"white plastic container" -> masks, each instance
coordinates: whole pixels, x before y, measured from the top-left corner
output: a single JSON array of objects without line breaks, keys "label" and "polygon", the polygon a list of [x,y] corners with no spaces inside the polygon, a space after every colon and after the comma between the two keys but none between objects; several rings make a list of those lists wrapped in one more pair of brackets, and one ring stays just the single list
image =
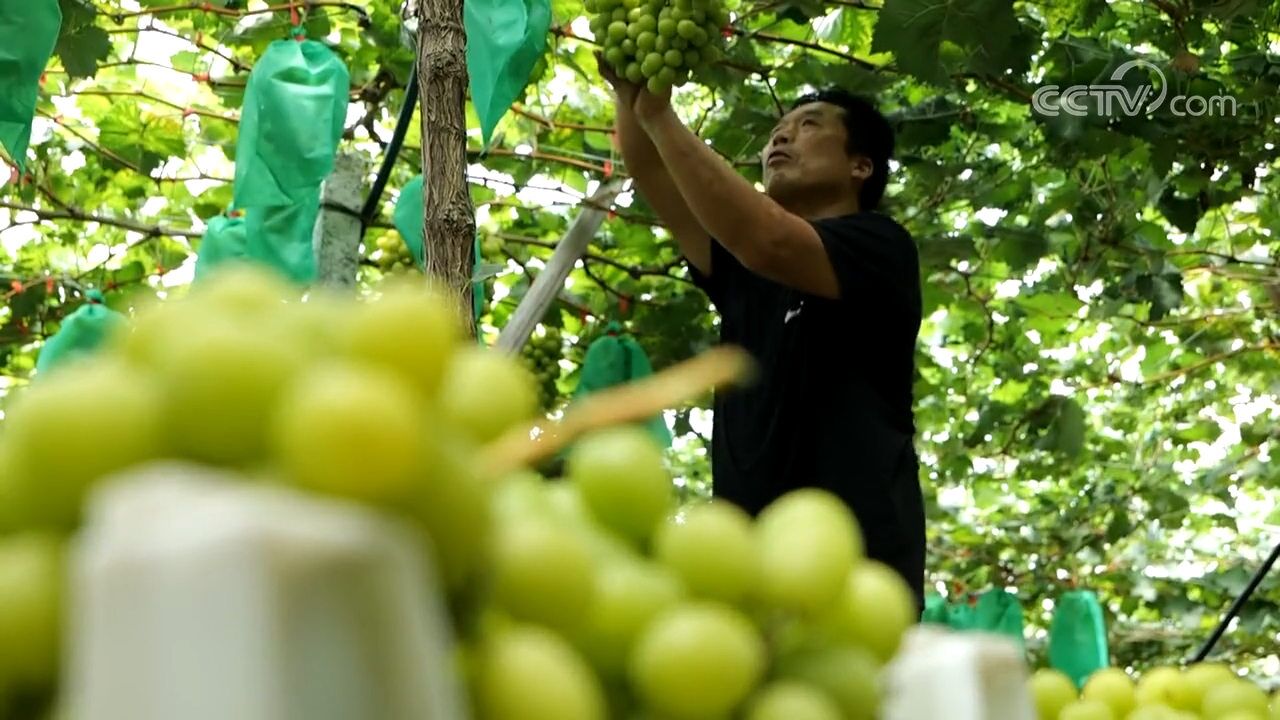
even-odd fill
[{"label": "white plastic container", "polygon": [[909,631],[897,656],[885,669],[885,691],[880,720],[921,720],[944,717],[948,720],[1036,720],[1036,711],[1027,687],[1029,672],[1022,652],[1012,640],[1001,635],[971,632],[957,632],[930,625],[917,625]]},{"label": "white plastic container", "polygon": [[102,490],[92,501],[86,526],[73,551],[64,707],[68,720],[467,720],[464,697],[453,663],[451,632],[429,559],[414,539],[385,518],[356,505],[323,499],[186,465],[165,464],[141,469]]}]

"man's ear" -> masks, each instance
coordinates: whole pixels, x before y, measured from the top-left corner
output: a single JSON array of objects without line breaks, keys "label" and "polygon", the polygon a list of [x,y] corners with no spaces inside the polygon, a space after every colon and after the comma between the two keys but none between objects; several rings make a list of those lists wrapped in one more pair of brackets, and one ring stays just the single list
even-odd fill
[{"label": "man's ear", "polygon": [[858,180],[865,181],[874,173],[874,165],[868,157],[861,155],[853,155],[850,160],[850,178]]}]

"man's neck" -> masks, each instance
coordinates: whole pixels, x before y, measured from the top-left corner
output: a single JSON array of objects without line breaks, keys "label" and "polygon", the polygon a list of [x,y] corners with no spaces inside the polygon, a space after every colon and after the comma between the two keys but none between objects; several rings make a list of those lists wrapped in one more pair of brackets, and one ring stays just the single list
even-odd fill
[{"label": "man's neck", "polygon": [[819,220],[853,214],[860,211],[860,206],[856,197],[833,200],[825,200],[821,198],[792,197],[790,198],[776,198],[783,207],[790,212],[811,221]]}]

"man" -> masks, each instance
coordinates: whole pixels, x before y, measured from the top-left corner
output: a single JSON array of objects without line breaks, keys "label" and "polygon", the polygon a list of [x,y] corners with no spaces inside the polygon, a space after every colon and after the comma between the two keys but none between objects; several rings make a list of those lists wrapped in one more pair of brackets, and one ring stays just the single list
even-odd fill
[{"label": "man", "polygon": [[897,569],[923,605],[924,561],[924,513],[915,448],[912,403],[915,344],[922,316],[917,250],[907,230],[876,210],[884,192],[894,139],[887,121],[870,103],[835,90],[801,99],[776,125],[762,154],[765,190],[763,195],[678,120],[666,94],[657,95],[620,79],[601,61],[601,70],[616,92],[618,144],[638,190],[662,219],[687,259],[693,279],[708,295],[721,315],[721,341],[746,348],[757,360],[762,376],[752,387],[716,395],[712,447],[713,493],[755,514],[779,495],[801,486],[824,487],[845,500],[861,523],[868,555]]}]

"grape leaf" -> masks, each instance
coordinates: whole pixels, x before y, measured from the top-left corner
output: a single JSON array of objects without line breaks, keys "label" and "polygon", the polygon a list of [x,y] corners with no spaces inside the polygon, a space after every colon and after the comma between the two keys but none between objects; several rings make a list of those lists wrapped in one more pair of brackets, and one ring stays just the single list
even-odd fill
[{"label": "grape leaf", "polygon": [[97,72],[99,63],[107,58],[111,50],[110,36],[101,28],[91,25],[86,25],[74,31],[61,33],[55,48],[55,54],[60,57],[63,67],[71,78],[92,78]]},{"label": "grape leaf", "polygon": [[1044,233],[1020,228],[1003,226],[992,229],[996,238],[992,256],[1007,264],[1011,270],[1019,270],[1032,264],[1044,256],[1048,249],[1048,241]]},{"label": "grape leaf", "polygon": [[1084,304],[1073,294],[1063,292],[1061,293],[1041,293],[1024,296],[1020,295],[1013,301],[1019,306],[1032,313],[1040,313],[1055,316],[1073,316]]},{"label": "grape leaf", "polygon": [[488,263],[481,263],[475,270],[471,277],[471,282],[481,282],[488,280],[497,276],[507,269],[504,264]]},{"label": "grape leaf", "polygon": [[1179,197],[1170,189],[1161,197],[1158,207],[1168,220],[1181,230],[1188,233],[1192,232],[1196,229],[1201,213],[1200,205],[1195,199]]},{"label": "grape leaf", "polygon": [[904,71],[924,81],[938,83],[946,79],[942,59],[944,40],[958,45],[970,65],[979,72],[998,72],[1026,67],[1034,39],[1024,32],[1013,9],[1013,0],[896,0],[885,4],[880,11],[872,43],[873,52],[893,52],[895,64]]},{"label": "grape leaf", "polygon": [[1173,273],[1155,276],[1151,275],[1143,275],[1138,277],[1135,282],[1135,288],[1140,294],[1151,302],[1150,316],[1152,320],[1160,320],[1182,304],[1182,274]]},{"label": "grape leaf", "polygon": [[900,0],[888,3],[881,9],[874,31],[872,46],[873,52],[893,52],[895,64],[904,71],[922,80],[936,82],[944,80],[940,59],[940,47],[945,34],[945,27],[952,4],[949,0]]},{"label": "grape leaf", "polygon": [[200,57],[198,53],[191,51],[180,51],[170,57],[170,63],[174,69],[188,73],[194,73],[198,61]]},{"label": "grape leaf", "polygon": [[1072,399],[1063,397],[1054,397],[1051,404],[1054,413],[1046,431],[1037,443],[1038,448],[1057,453],[1072,459],[1077,458],[1083,449],[1085,432],[1085,414],[1080,405]]}]

